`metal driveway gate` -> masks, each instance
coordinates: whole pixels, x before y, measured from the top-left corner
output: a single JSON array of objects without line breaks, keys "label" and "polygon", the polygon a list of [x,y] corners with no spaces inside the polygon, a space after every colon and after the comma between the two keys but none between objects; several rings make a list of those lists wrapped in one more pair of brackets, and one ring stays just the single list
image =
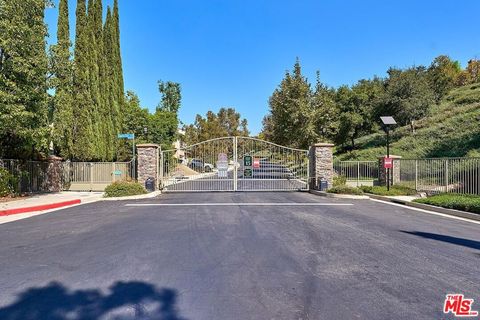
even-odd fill
[{"label": "metal driveway gate", "polygon": [[210,140],[172,150],[161,151],[160,169],[161,185],[164,191],[271,191],[308,190],[309,159],[307,150],[289,148],[255,138],[245,137],[225,137]]}]

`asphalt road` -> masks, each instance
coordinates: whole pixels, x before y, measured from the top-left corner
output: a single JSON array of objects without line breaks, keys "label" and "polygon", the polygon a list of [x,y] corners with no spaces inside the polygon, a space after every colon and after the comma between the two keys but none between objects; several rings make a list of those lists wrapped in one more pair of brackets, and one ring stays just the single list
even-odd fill
[{"label": "asphalt road", "polygon": [[159,199],[128,202],[145,206],[126,206],[127,202],[103,202],[85,205],[0,225],[0,320],[49,319],[262,319],[454,319],[441,313],[446,293],[463,293],[466,297],[475,299],[474,308],[480,310],[480,225],[428,214],[368,200],[341,200],[318,197],[306,193],[281,192],[277,193],[188,193],[164,194]]}]

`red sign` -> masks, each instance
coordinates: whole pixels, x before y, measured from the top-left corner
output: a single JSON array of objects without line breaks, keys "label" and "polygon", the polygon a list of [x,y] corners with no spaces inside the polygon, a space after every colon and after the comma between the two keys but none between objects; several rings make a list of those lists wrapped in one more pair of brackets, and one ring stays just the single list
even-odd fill
[{"label": "red sign", "polygon": [[384,160],[384,168],[387,169],[391,169],[393,166],[393,159],[391,158],[385,157]]},{"label": "red sign", "polygon": [[253,162],[253,168],[260,168],[260,159],[256,158],[255,158]]}]

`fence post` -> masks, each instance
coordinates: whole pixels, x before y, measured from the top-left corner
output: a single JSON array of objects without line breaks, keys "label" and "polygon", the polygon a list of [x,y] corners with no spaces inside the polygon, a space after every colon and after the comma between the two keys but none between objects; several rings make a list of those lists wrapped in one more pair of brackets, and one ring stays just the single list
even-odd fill
[{"label": "fence post", "polygon": [[415,163],[415,190],[418,191],[418,161],[416,158]]},{"label": "fence post", "polygon": [[116,179],[116,173],[115,175],[116,167],[115,162],[112,162],[112,173],[111,175],[112,183],[114,183]]},{"label": "fence post", "polygon": [[448,176],[449,172],[448,159],[446,159],[445,162],[445,192],[448,193],[448,187],[449,181]]},{"label": "fence post", "polygon": [[359,187],[360,179],[360,161],[357,161],[357,187]]},{"label": "fence post", "polygon": [[93,163],[89,163],[90,171],[90,191],[94,190],[93,189]]}]

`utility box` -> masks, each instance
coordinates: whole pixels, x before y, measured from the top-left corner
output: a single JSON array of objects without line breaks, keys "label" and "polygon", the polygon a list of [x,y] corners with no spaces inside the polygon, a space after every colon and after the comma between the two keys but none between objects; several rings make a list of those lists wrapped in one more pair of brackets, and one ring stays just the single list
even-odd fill
[{"label": "utility box", "polygon": [[320,178],[319,181],[318,185],[321,192],[322,191],[327,191],[328,187],[328,180],[327,180],[324,178]]},{"label": "utility box", "polygon": [[152,177],[150,177],[146,179],[145,184],[145,189],[149,192],[154,192],[155,190],[155,179]]}]

